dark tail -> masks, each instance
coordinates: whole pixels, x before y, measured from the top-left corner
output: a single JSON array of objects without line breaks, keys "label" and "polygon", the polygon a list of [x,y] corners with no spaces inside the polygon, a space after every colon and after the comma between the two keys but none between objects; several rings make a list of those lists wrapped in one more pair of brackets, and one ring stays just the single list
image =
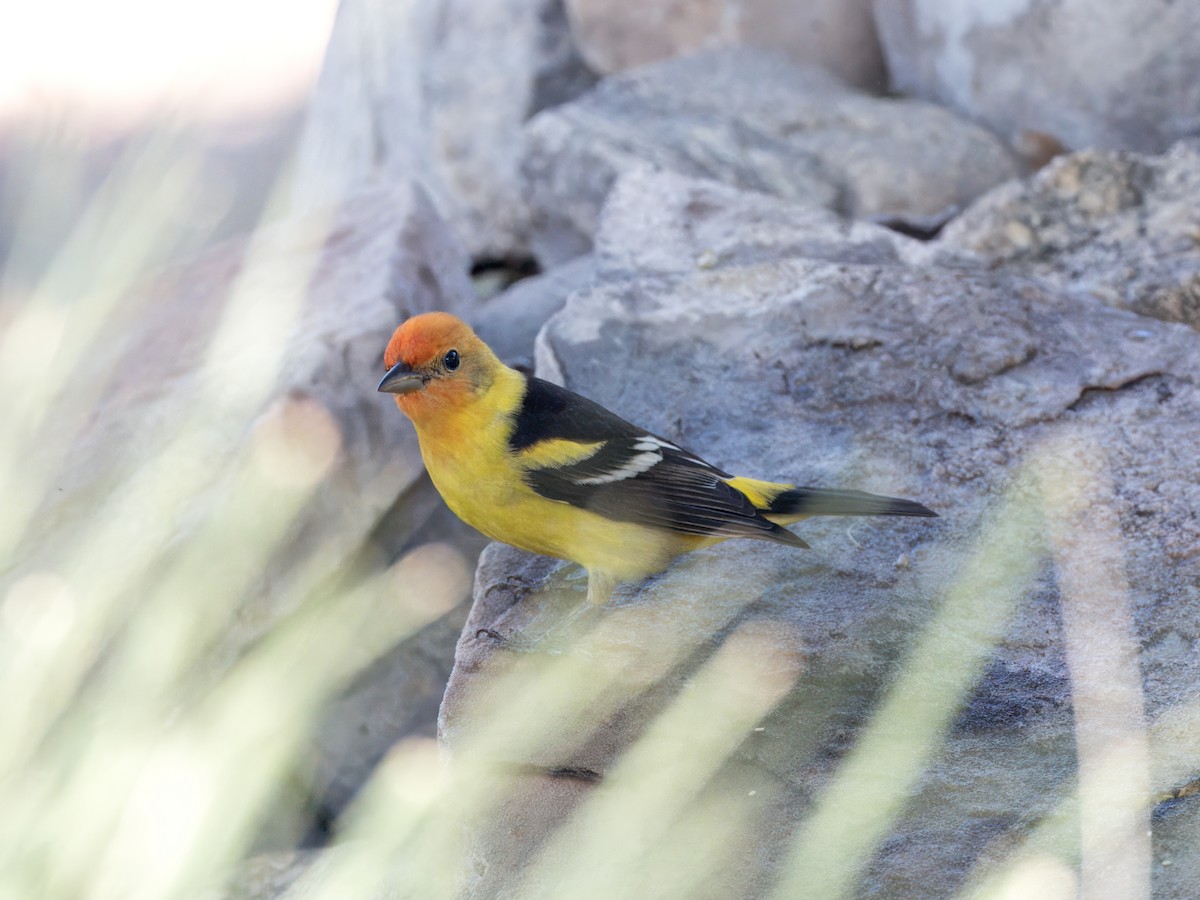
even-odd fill
[{"label": "dark tail", "polygon": [[887,497],[859,491],[796,487],[784,491],[772,499],[768,507],[762,511],[764,515],[801,516],[844,515],[866,515],[936,517],[937,513],[914,501]]}]

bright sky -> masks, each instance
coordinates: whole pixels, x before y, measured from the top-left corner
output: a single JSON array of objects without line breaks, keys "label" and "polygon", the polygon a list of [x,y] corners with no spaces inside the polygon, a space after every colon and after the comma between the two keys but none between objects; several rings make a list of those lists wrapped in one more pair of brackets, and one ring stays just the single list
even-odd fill
[{"label": "bright sky", "polygon": [[0,0],[0,119],[61,105],[95,116],[96,122],[119,128],[157,110],[184,110],[189,117],[220,118],[251,112],[292,100],[309,87],[318,72],[338,0],[7,0]]}]

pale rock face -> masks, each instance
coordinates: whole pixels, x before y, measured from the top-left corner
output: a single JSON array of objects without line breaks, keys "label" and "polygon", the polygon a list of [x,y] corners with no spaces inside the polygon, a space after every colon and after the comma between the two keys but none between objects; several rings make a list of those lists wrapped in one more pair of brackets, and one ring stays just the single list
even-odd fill
[{"label": "pale rock face", "polygon": [[701,3],[666,0],[639,3],[632,0],[567,0],[566,5],[573,33],[583,56],[594,70],[607,74],[681,55],[723,47],[746,46],[779,51],[796,62],[824,67],[852,84],[868,90],[879,90],[885,78],[881,53],[872,16],[870,0],[822,0],[800,4],[779,0],[705,0]]},{"label": "pale rock face", "polygon": [[665,62],[610,77],[578,100],[541,113],[528,124],[523,168],[534,213],[534,251],[543,262],[554,263],[587,251],[593,239],[600,209],[617,175],[639,168],[662,169],[833,210],[855,219],[883,215],[926,215],[964,204],[1017,172],[1015,160],[994,136],[933,106],[914,101],[875,98],[853,90],[827,72],[797,66],[778,54],[743,49],[714,52]]},{"label": "pale rock face", "polygon": [[300,143],[293,201],[302,210],[330,202],[361,186],[416,179],[431,193],[436,205],[473,257],[502,259],[527,253],[528,211],[517,176],[521,149],[521,126],[533,113],[582,93],[595,81],[573,47],[560,0],[509,0],[478,3],[467,0],[431,0],[382,5],[354,0],[339,5],[337,20]]},{"label": "pale rock face", "polygon": [[782,258],[801,257],[851,263],[899,264],[910,255],[923,256],[927,251],[922,244],[879,225],[850,220],[822,207],[797,204],[769,194],[740,190],[717,182],[639,168],[617,178],[602,212],[594,263],[605,280],[676,276]]},{"label": "pale rock face", "polygon": [[876,17],[894,89],[947,104],[1013,139],[1025,130],[1051,135],[1072,150],[1093,147],[1161,152],[1177,139],[1200,131],[1200,44],[1180,38],[1200,31],[1200,2],[1150,3],[1133,0],[1116,0],[1099,4],[1078,0],[965,0],[951,4],[934,0],[875,0]]},{"label": "pale rock face", "polygon": [[1200,142],[1184,140],[1159,157],[1124,152],[1092,150],[1060,158],[1027,181],[1014,181],[985,195],[952,222],[930,249],[944,262],[972,260],[992,268],[1028,274],[1089,295],[1105,303],[1166,321],[1200,325]]},{"label": "pale rock face", "polygon": [[592,257],[584,255],[538,275],[523,279],[485,303],[471,321],[474,330],[493,350],[501,360],[508,365],[532,372],[535,340],[545,321],[560,309],[572,293],[588,286],[594,277],[595,263]]}]

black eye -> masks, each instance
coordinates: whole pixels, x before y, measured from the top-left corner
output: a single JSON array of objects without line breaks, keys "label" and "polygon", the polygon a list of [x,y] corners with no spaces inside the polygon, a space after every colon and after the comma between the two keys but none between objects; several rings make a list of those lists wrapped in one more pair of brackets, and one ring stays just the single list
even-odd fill
[{"label": "black eye", "polygon": [[443,363],[448,370],[453,370],[457,369],[460,363],[460,358],[457,350],[451,348],[445,355],[443,359]]}]

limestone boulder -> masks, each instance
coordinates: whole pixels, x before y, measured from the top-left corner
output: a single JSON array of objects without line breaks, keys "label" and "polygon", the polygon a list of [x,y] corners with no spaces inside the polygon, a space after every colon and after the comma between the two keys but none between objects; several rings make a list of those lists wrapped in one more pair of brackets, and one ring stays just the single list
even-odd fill
[{"label": "limestone boulder", "polygon": [[1095,149],[1061,157],[1028,180],[1012,181],[986,194],[949,225],[932,247],[945,263],[962,256],[988,267],[1036,276],[1065,289],[1083,292],[1107,304],[1163,320],[1200,326],[1200,142],[1185,140],[1159,156]]},{"label": "limestone boulder", "polygon": [[532,372],[535,340],[543,324],[562,307],[572,293],[589,285],[594,277],[595,260],[588,254],[536,275],[523,279],[482,305],[471,321],[474,330],[497,354],[506,364]]},{"label": "limestone boulder", "polygon": [[1193,0],[1149,5],[1138,0],[1113,0],[1100,7],[1075,0],[1023,0],[1011,4],[975,0],[953,3],[928,3],[915,0],[875,0],[875,13],[893,87],[904,93],[943,103],[1021,143],[1023,135],[1044,135],[1072,149],[1101,148],[1161,152],[1177,139],[1200,131],[1200,46],[1180,37],[1200,30],[1200,4]]},{"label": "limestone boulder", "polygon": [[853,263],[896,265],[922,260],[928,252],[921,243],[878,225],[848,219],[826,208],[795,203],[772,195],[737,189],[708,179],[688,177],[671,172],[637,169],[618,177],[603,209],[595,256],[598,277],[608,282],[624,279],[668,278],[782,258],[799,257]]},{"label": "limestone boulder", "polygon": [[636,3],[629,0],[568,0],[566,7],[581,54],[594,69],[605,74],[706,49],[745,45],[780,51],[799,63],[820,65],[863,89],[878,90],[885,81],[883,62],[869,0],[807,2],[801,5],[773,0],[708,0],[686,3],[670,0]]},{"label": "limestone boulder", "polygon": [[742,49],[712,52],[651,65],[606,78],[588,95],[535,116],[527,126],[523,167],[534,215],[534,251],[543,264],[553,264],[589,250],[594,238],[601,208],[617,176],[642,167],[672,171],[835,211],[854,219],[889,214],[928,214],[964,204],[1016,173],[1016,164],[1004,146],[990,134],[940,108],[917,101],[872,97],[854,90],[827,72],[795,65],[779,54]]},{"label": "limestone boulder", "polygon": [[503,259],[527,253],[529,212],[518,177],[522,123],[537,111],[569,99],[586,90],[596,80],[576,53],[561,0],[506,0],[481,4],[460,0],[424,0],[396,5],[350,0],[340,4],[326,57],[311,103],[299,147],[293,201],[300,209],[324,204],[366,184],[381,184],[416,179],[430,192],[438,209],[476,259]]}]

